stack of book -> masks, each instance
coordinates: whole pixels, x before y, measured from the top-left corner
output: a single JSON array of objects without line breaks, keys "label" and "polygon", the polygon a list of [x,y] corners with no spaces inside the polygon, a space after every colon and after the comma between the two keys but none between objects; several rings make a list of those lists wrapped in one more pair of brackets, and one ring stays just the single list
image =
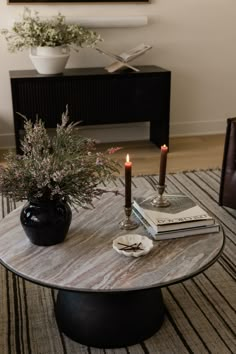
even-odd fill
[{"label": "stack of book", "polygon": [[134,198],[133,207],[133,212],[154,239],[158,240],[182,237],[217,232],[219,232],[220,228],[219,224],[217,224],[214,218],[192,200],[192,199],[185,195],[180,194],[172,195],[164,195],[170,201],[170,205],[167,207],[160,207],[152,206],[151,202],[154,198],[153,192],[151,196],[143,195],[144,196]]}]

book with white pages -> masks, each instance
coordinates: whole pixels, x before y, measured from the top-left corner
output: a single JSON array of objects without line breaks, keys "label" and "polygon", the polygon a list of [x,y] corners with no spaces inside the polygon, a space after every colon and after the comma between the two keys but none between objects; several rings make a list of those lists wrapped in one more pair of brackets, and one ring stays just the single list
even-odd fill
[{"label": "book with white pages", "polygon": [[141,214],[144,219],[149,223],[156,233],[164,231],[170,231],[174,230],[194,228],[203,226],[212,225],[215,223],[214,218],[208,214],[205,210],[195,203],[191,198],[186,195],[180,194],[170,195],[166,195],[166,198],[170,201],[170,205],[167,207],[157,207],[152,205],[151,203],[155,196],[154,196],[153,192],[147,191],[149,192],[144,192],[142,196],[138,197],[134,197],[133,207]]},{"label": "book with white pages", "polygon": [[156,240],[163,240],[179,238],[192,236],[199,235],[208,234],[218,232],[220,231],[220,225],[216,223],[212,225],[201,226],[193,228],[188,228],[169,231],[165,231],[156,233],[156,232],[148,222],[134,207],[133,209],[133,213],[145,228],[151,237]]}]

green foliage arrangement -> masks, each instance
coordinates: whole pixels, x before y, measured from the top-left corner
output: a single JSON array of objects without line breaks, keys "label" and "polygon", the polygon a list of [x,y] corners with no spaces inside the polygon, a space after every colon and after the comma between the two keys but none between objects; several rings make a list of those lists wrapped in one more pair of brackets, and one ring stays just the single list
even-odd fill
[{"label": "green foliage arrangement", "polygon": [[5,29],[1,29],[0,33],[5,36],[8,46],[8,50],[11,52],[21,51],[25,49],[33,47],[48,46],[52,47],[61,46],[69,46],[76,50],[80,47],[91,47],[95,46],[97,42],[102,40],[99,34],[83,27],[77,24],[66,24],[66,18],[59,13],[50,19],[41,19],[36,11],[32,14],[30,8],[25,8],[22,17],[21,21],[15,21],[11,30]]},{"label": "green foliage arrangement", "polygon": [[69,123],[68,110],[62,114],[62,119],[61,124],[57,126],[55,135],[50,137],[41,119],[37,119],[34,124],[24,116],[25,123],[24,124],[25,134],[24,138],[21,142],[22,155],[11,153],[6,154],[6,167],[0,168],[0,189],[4,195],[8,195],[16,200],[52,200],[60,198],[75,206],[88,207],[93,205],[93,199],[108,191],[100,185],[104,184],[115,178],[116,174],[119,173],[119,166],[118,162],[112,159],[111,155],[120,148],[112,148],[105,151],[104,153],[96,151],[96,141],[80,136],[75,128],[78,123]]}]

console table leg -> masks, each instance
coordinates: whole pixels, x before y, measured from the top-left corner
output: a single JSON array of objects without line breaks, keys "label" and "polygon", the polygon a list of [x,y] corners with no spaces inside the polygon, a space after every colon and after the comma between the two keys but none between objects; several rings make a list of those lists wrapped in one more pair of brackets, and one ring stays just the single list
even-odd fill
[{"label": "console table leg", "polygon": [[150,141],[155,144],[160,148],[161,146],[165,144],[166,145],[169,147],[169,122],[167,118],[164,120],[163,118],[163,122],[157,121],[150,121]]},{"label": "console table leg", "polygon": [[58,294],[55,312],[58,325],[60,330],[70,338],[82,344],[100,348],[117,348],[136,344],[152,336],[162,325],[164,318],[164,307],[161,290],[157,288],[153,289],[125,292],[81,292],[59,291]]}]

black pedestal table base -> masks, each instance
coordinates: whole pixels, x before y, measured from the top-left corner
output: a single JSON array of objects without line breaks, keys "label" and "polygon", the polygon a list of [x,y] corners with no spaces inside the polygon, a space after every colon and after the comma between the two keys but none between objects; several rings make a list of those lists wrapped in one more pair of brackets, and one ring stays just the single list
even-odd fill
[{"label": "black pedestal table base", "polygon": [[60,290],[58,293],[56,307],[56,319],[60,330],[70,338],[82,344],[100,348],[117,348],[136,344],[152,336],[161,326],[164,319],[164,305],[161,290],[158,288],[154,288],[145,290],[118,292],[76,292]]}]

